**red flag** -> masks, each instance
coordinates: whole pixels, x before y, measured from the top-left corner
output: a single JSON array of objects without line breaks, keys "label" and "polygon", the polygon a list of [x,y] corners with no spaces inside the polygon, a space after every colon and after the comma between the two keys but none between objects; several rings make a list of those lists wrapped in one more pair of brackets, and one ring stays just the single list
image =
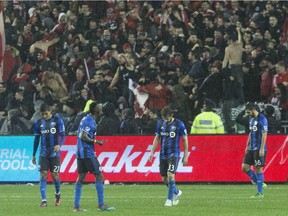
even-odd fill
[{"label": "red flag", "polygon": [[5,32],[4,27],[3,10],[3,2],[4,1],[0,0],[0,82],[2,82],[3,68],[3,62],[5,47]]}]

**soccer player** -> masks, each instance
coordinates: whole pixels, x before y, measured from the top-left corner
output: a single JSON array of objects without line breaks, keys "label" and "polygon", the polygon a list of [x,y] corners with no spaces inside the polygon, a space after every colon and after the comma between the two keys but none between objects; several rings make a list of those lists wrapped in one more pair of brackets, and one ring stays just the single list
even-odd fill
[{"label": "soccer player", "polygon": [[96,120],[100,115],[102,111],[101,105],[95,102],[91,102],[89,109],[89,113],[82,119],[78,128],[77,135],[77,150],[76,155],[77,159],[78,177],[75,185],[74,196],[74,206],[73,211],[88,211],[85,209],[80,208],[80,202],[82,190],[82,186],[85,181],[86,175],[89,172],[95,176],[95,186],[98,198],[98,211],[112,211],[116,209],[113,207],[109,207],[104,204],[104,194],[103,179],[102,168],[98,160],[95,155],[94,145],[97,144],[102,146],[105,140],[97,140],[95,136],[97,127]]},{"label": "soccer player", "polygon": [[35,156],[39,145],[39,141],[41,142],[40,153],[38,165],[38,168],[40,172],[40,192],[42,200],[40,207],[47,207],[46,190],[46,185],[47,173],[49,169],[54,182],[55,188],[55,206],[60,206],[60,180],[59,176],[60,166],[60,149],[65,139],[65,127],[62,119],[59,115],[51,113],[50,105],[44,103],[40,105],[40,110],[42,118],[34,122],[34,136],[35,134],[32,162],[36,166],[36,158]]},{"label": "soccer player", "polygon": [[187,131],[185,126],[183,122],[178,119],[173,118],[173,111],[168,107],[164,107],[161,112],[162,119],[157,122],[156,134],[154,139],[152,148],[149,156],[149,160],[152,161],[156,148],[161,140],[160,161],[160,173],[162,177],[163,182],[168,186],[168,197],[164,205],[164,206],[168,206],[177,205],[179,202],[179,198],[182,194],[182,192],[176,188],[175,174],[177,170],[178,163],[180,155],[180,137],[182,137],[184,146],[184,155],[182,161],[183,165],[187,164],[188,160],[188,144]]},{"label": "soccer player", "polygon": [[[268,122],[265,116],[260,113],[260,109],[257,105],[252,103],[248,103],[245,108],[246,113],[250,116],[249,128],[250,132],[248,138],[245,151],[245,155],[243,159],[242,165],[242,169],[250,178],[253,184],[256,184],[257,188],[257,194],[250,197],[251,198],[264,198],[263,191],[263,185],[264,177],[262,169],[265,164],[266,154],[266,141],[268,129]],[[256,173],[251,169],[251,166],[254,166]]]}]

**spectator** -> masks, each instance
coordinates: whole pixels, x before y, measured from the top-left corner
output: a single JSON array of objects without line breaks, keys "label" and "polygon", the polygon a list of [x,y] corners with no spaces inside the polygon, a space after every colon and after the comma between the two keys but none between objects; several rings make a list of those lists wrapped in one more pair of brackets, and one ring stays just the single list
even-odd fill
[{"label": "spectator", "polygon": [[260,101],[260,75],[255,72],[254,68],[251,68],[251,64],[247,62],[242,63],[242,67],[244,83],[245,88],[244,89],[245,102],[256,101]]},{"label": "spectator", "polygon": [[222,82],[223,78],[221,74],[220,75],[221,64],[219,61],[215,61],[211,66],[210,64],[210,73],[196,91],[198,92],[198,99],[200,103],[204,100],[207,99],[212,100],[216,107],[220,107],[220,101],[223,97]]},{"label": "spectator", "polygon": [[119,96],[124,96],[127,101],[128,101],[130,107],[131,105],[131,108],[133,104],[132,97],[133,99],[133,94],[129,88],[128,89],[129,79],[135,80],[134,79],[135,75],[134,66],[130,64],[130,63],[127,58],[124,54],[119,54],[118,56],[119,66],[109,86],[110,89],[113,89],[115,87],[117,88]]},{"label": "spectator", "polygon": [[102,115],[99,120],[98,122],[97,129],[97,135],[114,135],[119,134],[120,126],[120,122],[119,118],[115,115],[115,108],[112,102],[107,102],[103,104],[102,111]]},{"label": "spectator", "polygon": [[244,85],[243,75],[242,68],[242,61],[243,47],[241,34],[240,29],[240,27],[237,27],[238,41],[237,38],[236,33],[231,33],[228,43],[229,43],[225,50],[225,54],[222,65],[222,69],[227,67],[231,68],[231,74],[234,79],[237,86],[237,90],[240,103],[244,103],[244,93],[243,89]]},{"label": "spectator", "polygon": [[274,75],[273,79],[273,83],[272,88],[275,88],[276,87],[278,83],[283,83],[287,90],[288,88],[288,71],[285,66],[284,61],[279,61],[276,65],[275,67],[276,69],[277,74],[275,75]]},{"label": "spectator", "polygon": [[160,118],[159,113],[157,109],[146,109],[144,113],[140,119],[138,121],[140,127],[142,132],[142,134],[150,134],[150,135],[155,133],[156,128],[158,120],[160,120]]},{"label": "spectator", "polygon": [[203,69],[201,60],[199,58],[199,54],[198,50],[191,50],[188,55],[188,59],[190,64],[190,69],[187,75],[183,78],[181,82],[184,87],[190,86],[194,84],[195,84],[198,86],[200,86],[202,82],[205,78],[207,74]]},{"label": "spectator", "polygon": [[137,88],[140,93],[143,92],[148,94],[148,98],[145,103],[145,108],[151,109],[154,108],[158,110],[159,111],[169,104],[170,100],[171,92],[168,86],[164,84],[159,82],[159,78],[156,72],[155,71],[151,71],[149,75],[149,80],[148,84],[141,86],[140,84]]},{"label": "spectator", "polygon": [[215,107],[215,106],[213,102],[214,101],[206,100],[204,102],[203,108],[203,112],[195,117],[192,126],[190,133],[191,134],[224,134],[224,128],[223,123],[220,117],[220,116],[213,112],[213,107]]},{"label": "spectator", "polygon": [[275,109],[274,107],[270,105],[266,105],[264,112],[265,117],[267,118],[268,124],[268,133],[275,134],[279,134],[281,131],[281,121],[277,119],[276,120],[275,113]]},{"label": "spectator", "polygon": [[274,90],[274,92],[268,100],[268,104],[271,104],[275,106],[279,107],[281,114],[281,119],[284,120],[288,120],[288,101],[287,90],[283,83],[278,83]]},{"label": "spectator", "polygon": [[120,126],[120,134],[131,135],[135,135],[140,134],[139,127],[137,122],[134,116],[134,113],[132,109],[128,108],[127,108],[123,110],[122,115],[122,120]]},{"label": "spectator", "polygon": [[58,74],[54,68],[50,67],[49,66],[48,70],[43,73],[42,81],[44,85],[48,87],[52,90],[52,94],[55,99],[59,100],[68,96],[68,93],[67,88],[60,74]]}]

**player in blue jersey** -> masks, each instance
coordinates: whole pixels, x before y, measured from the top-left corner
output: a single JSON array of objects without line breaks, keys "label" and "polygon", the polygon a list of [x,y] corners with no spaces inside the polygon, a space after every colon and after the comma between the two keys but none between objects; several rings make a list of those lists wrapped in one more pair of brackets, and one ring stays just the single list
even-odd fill
[{"label": "player in blue jersey", "polygon": [[160,141],[161,142],[160,157],[160,173],[162,177],[163,182],[168,186],[168,196],[164,206],[168,206],[177,205],[179,202],[179,198],[183,192],[176,188],[175,174],[177,170],[179,158],[180,158],[180,139],[182,136],[184,148],[184,153],[182,161],[183,165],[187,164],[188,160],[188,144],[187,131],[185,126],[183,122],[178,119],[173,118],[173,111],[168,107],[164,107],[161,112],[162,119],[158,121],[157,126],[156,133],[155,137],[153,141],[153,145],[149,156],[149,160],[152,161],[154,156],[155,151]]},{"label": "player in blue jersey", "polygon": [[77,181],[75,185],[74,196],[74,206],[73,211],[87,211],[84,209],[80,208],[80,202],[82,190],[82,186],[85,181],[86,175],[89,172],[95,176],[95,186],[98,198],[98,211],[112,211],[116,209],[113,207],[108,207],[104,202],[104,194],[103,179],[102,168],[97,158],[96,158],[94,146],[96,144],[102,146],[105,140],[96,140],[96,130],[97,128],[96,119],[100,116],[102,108],[101,105],[95,102],[91,102],[89,109],[89,113],[82,119],[78,128],[77,135],[77,150],[76,154],[77,160],[78,176]]},{"label": "player in blue jersey", "polygon": [[40,172],[40,192],[42,199],[40,207],[47,207],[46,190],[46,185],[47,173],[49,169],[54,182],[55,186],[55,206],[60,206],[60,180],[59,176],[60,168],[60,149],[64,142],[65,138],[65,127],[62,119],[59,115],[53,114],[51,112],[50,106],[45,103],[42,103],[40,109],[42,118],[34,122],[34,136],[35,134],[32,162],[36,166],[36,158],[35,156],[40,142],[40,153],[39,157],[38,168]]},{"label": "player in blue jersey", "polygon": [[[266,154],[266,141],[268,129],[268,123],[266,117],[260,113],[260,109],[257,105],[252,103],[248,103],[245,108],[246,113],[250,116],[249,128],[250,132],[248,138],[245,151],[245,155],[243,159],[242,165],[242,169],[250,178],[253,184],[256,184],[257,188],[257,194],[250,198],[264,198],[263,191],[264,177],[262,168],[265,164]],[[255,172],[251,169],[251,166],[254,166]]]}]

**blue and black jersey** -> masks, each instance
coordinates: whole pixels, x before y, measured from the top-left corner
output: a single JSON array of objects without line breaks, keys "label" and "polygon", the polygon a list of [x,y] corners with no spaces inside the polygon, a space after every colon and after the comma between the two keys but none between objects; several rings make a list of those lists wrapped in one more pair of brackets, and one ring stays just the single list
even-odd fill
[{"label": "blue and black jersey", "polygon": [[[52,115],[51,119],[47,120],[46,120],[42,118],[34,122],[34,135],[36,136],[40,136],[41,149],[40,150],[40,156],[45,157],[60,157],[60,152],[59,150],[56,154],[54,151],[54,146],[57,145],[63,145],[62,141],[60,141],[60,137],[65,137],[65,127],[62,118],[58,115]],[[36,151],[35,148],[34,151]],[[38,143],[37,146],[38,148]]]},{"label": "blue and black jersey", "polygon": [[90,144],[81,140],[82,133],[87,133],[88,135],[91,139],[95,139],[96,132],[97,126],[96,122],[90,113],[82,119],[78,128],[77,135],[77,148],[76,157],[79,158],[91,158],[95,157],[95,153],[94,144]]},{"label": "blue and black jersey", "polygon": [[[262,139],[262,132],[268,132],[268,122],[266,118],[263,114],[259,114],[257,117],[253,118],[250,119],[249,125],[250,133],[250,137],[249,150],[260,150]],[[264,149],[266,152],[266,142],[265,145]]]},{"label": "blue and black jersey", "polygon": [[160,158],[163,159],[168,159],[172,157],[180,157],[180,137],[187,136],[187,131],[185,126],[183,122],[178,119],[173,119],[175,120],[169,123],[163,120],[159,120],[157,124],[156,135],[160,137],[161,139],[161,143]]}]

